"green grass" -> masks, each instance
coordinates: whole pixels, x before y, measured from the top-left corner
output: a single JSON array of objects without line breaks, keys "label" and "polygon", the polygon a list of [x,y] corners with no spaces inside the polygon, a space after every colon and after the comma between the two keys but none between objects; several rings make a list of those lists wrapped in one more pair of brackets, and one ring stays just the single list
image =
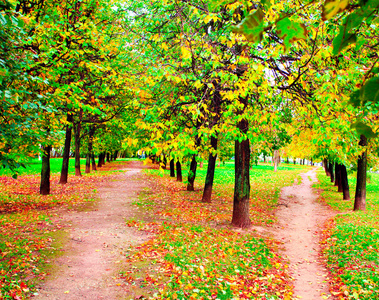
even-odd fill
[{"label": "green grass", "polygon": [[349,175],[350,192],[351,200],[347,201],[342,200],[342,193],[336,192],[337,188],[330,182],[330,178],[326,176],[324,172],[319,171],[318,176],[320,183],[314,186],[323,189],[322,195],[322,200],[332,208],[344,213],[335,218],[333,226],[330,227],[324,241],[324,252],[330,269],[333,275],[333,287],[335,295],[343,295],[349,299],[375,299],[379,297],[379,196],[379,174],[369,173],[369,179],[367,183],[367,197],[366,202],[367,208],[366,212],[353,212],[356,179],[354,174]]},{"label": "green grass", "polygon": [[[160,288],[155,290],[156,296],[152,299],[290,299],[292,294],[289,275],[286,264],[277,253],[276,245],[269,237],[263,238],[252,231],[241,232],[230,226],[233,204],[234,174],[234,161],[216,168],[212,199],[212,203],[201,203],[202,191],[207,169],[206,165],[197,170],[194,193],[186,191],[186,184],[169,177],[169,171],[147,170],[147,179],[155,185],[153,192],[142,195],[136,204],[139,208],[148,210],[152,216],[158,216],[158,221],[147,223],[129,220],[127,225],[153,232],[156,236],[129,257],[133,265],[138,265],[142,258],[146,263],[142,270],[137,270],[138,274],[145,273],[144,277],[134,276],[135,269],[121,271],[127,281],[134,286],[146,288],[146,293],[159,283]],[[259,226],[269,225],[275,222],[274,212],[277,206],[280,189],[285,186],[292,185],[299,173],[309,170],[309,167],[296,165],[281,165],[275,174],[273,165],[261,164],[250,169],[251,179],[250,218],[253,224]],[[159,274],[148,272],[149,264],[161,270]],[[183,179],[187,178],[188,168],[183,165]],[[166,282],[162,282],[162,274],[167,277]]]},{"label": "green grass", "polygon": [[[40,174],[41,171],[42,161],[37,158],[33,158],[25,162],[25,168],[21,167],[17,169],[19,175],[27,175]],[[52,174],[61,172],[62,164],[62,158],[50,158],[50,169]],[[71,157],[69,161],[69,174],[75,174],[75,158]],[[11,176],[11,173],[9,169],[0,169],[0,176]],[[86,158],[81,158],[80,163],[81,161],[81,169],[83,173],[85,169]],[[137,159],[116,159],[118,160],[115,162],[134,160],[139,160]],[[97,164],[97,159],[96,162]]]}]

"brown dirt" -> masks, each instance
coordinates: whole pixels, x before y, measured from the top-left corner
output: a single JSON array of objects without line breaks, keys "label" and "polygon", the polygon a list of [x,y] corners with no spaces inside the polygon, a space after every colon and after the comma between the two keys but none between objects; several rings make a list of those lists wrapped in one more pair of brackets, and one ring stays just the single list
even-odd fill
[{"label": "brown dirt", "polygon": [[63,254],[52,263],[55,269],[52,275],[39,287],[36,295],[33,299],[49,300],[62,299],[68,300],[87,299],[133,299],[136,295],[131,291],[123,287],[122,283],[117,277],[119,271],[122,267],[122,262],[125,258],[124,254],[128,249],[146,241],[149,237],[145,234],[127,226],[125,221],[136,216],[137,209],[130,205],[148,185],[142,181],[140,172],[142,168],[147,168],[140,162],[130,162],[126,170],[118,175],[113,181],[102,184],[98,189],[99,201],[94,210],[86,211],[72,211],[64,213],[59,217],[60,221],[69,225],[69,243],[62,248]]},{"label": "brown dirt", "polygon": [[276,213],[278,220],[278,224],[275,229],[275,238],[282,242],[282,254],[288,258],[290,271],[294,280],[294,298],[300,298],[308,300],[333,298],[329,292],[328,273],[320,258],[320,247],[319,243],[321,236],[323,226],[327,220],[336,214],[327,207],[316,202],[318,195],[313,192],[311,186],[318,180],[314,169],[301,175],[302,180],[300,185],[296,183],[292,186],[283,188],[279,200],[279,208]]}]

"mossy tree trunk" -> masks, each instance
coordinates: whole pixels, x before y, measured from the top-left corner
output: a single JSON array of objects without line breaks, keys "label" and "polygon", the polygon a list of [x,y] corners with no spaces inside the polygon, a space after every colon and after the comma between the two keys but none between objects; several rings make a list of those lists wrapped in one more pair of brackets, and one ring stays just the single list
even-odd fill
[{"label": "mossy tree trunk", "polygon": [[[250,155],[250,151],[249,140],[247,139],[240,142],[235,140],[235,182],[234,193],[233,208],[232,225],[243,228],[247,228],[251,226],[251,222],[249,216],[249,207],[250,185],[249,173]],[[247,133],[248,127],[248,120],[241,120],[238,125],[240,132]]]},{"label": "mossy tree trunk", "polygon": [[[212,152],[209,154],[207,172],[206,176],[204,189],[203,191],[202,202],[206,202],[210,203],[211,201],[211,197],[213,186],[215,168],[216,164],[217,154]],[[218,150],[217,149],[218,140],[216,136],[211,136],[211,146],[214,151]]]},{"label": "mossy tree trunk", "polygon": [[177,181],[182,182],[182,170],[180,161],[178,160],[176,163],[177,177]]},{"label": "mossy tree trunk", "polygon": [[81,109],[79,113],[79,119],[78,121],[74,123],[74,127],[75,147],[75,175],[78,176],[82,176],[80,168],[80,152],[81,134],[82,124],[83,110]]},{"label": "mossy tree trunk", "polygon": [[95,160],[95,156],[93,152],[91,155],[92,170],[97,170],[96,161]]},{"label": "mossy tree trunk", "polygon": [[334,163],[330,161],[329,160],[328,168],[328,172],[329,170],[331,182],[334,182],[335,181],[334,174]]},{"label": "mossy tree trunk", "polygon": [[[367,151],[366,148],[362,154],[358,156],[358,161],[357,180],[355,198],[354,204],[354,208],[355,212],[357,210],[362,211],[366,210],[366,190],[367,168]],[[359,145],[363,147],[367,147],[367,140],[366,136],[362,135],[361,134]]]},{"label": "mossy tree trunk", "polygon": [[350,200],[350,196],[348,180],[346,166],[342,164],[340,166],[340,173],[341,183],[343,195],[343,200]]},{"label": "mossy tree trunk", "polygon": [[40,193],[42,195],[46,195],[50,194],[50,157],[51,147],[52,146],[48,145],[43,147],[42,154],[42,165],[41,174]]},{"label": "mossy tree trunk", "polygon": [[174,159],[171,159],[170,162],[170,177],[175,177],[175,164]]},{"label": "mossy tree trunk", "polygon": [[91,159],[93,152],[93,138],[95,131],[95,127],[93,126],[91,126],[89,130],[88,151],[87,149],[86,160],[86,164],[85,173],[90,173],[91,165]]},{"label": "mossy tree trunk", "polygon": [[60,179],[59,183],[62,184],[66,184],[68,181],[69,160],[70,156],[70,150],[72,135],[72,124],[73,118],[72,114],[68,113],[67,116],[67,120],[68,124],[66,125],[65,140],[63,155],[62,165]]},{"label": "mossy tree trunk", "polygon": [[196,176],[197,164],[197,160],[196,162],[197,155],[195,154],[193,154],[189,170],[188,174],[188,178],[187,191],[194,191],[194,184]]}]

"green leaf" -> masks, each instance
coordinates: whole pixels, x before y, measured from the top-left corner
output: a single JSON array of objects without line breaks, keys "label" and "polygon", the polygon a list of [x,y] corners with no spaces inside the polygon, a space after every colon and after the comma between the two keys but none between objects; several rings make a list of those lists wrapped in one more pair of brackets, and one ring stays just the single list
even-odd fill
[{"label": "green leaf", "polygon": [[376,76],[371,78],[365,82],[364,86],[361,87],[360,90],[353,92],[350,97],[349,103],[353,105],[355,107],[363,106],[364,105],[369,101],[375,103],[379,103],[379,76]]},{"label": "green leaf", "polygon": [[285,49],[288,50],[293,42],[294,42],[301,39],[306,39],[307,35],[307,31],[305,26],[304,25],[304,24],[294,22],[289,19],[289,17],[287,17],[277,22],[277,32],[280,38],[283,39]]},{"label": "green leaf", "polygon": [[364,135],[368,138],[375,138],[377,135],[372,129],[371,127],[361,121],[357,121],[351,125],[351,128],[356,130],[356,132],[360,135]]},{"label": "green leaf", "polygon": [[357,37],[355,33],[352,34],[345,31],[345,26],[341,24],[339,34],[334,38],[333,43],[333,55],[337,55],[339,53],[345,48],[349,45],[353,43],[356,43]]},{"label": "green leaf", "polygon": [[232,30],[233,32],[243,34],[246,38],[248,40],[253,43],[260,42],[262,39],[262,35],[264,27],[263,26],[263,19],[264,15],[262,10],[261,9],[257,9],[254,13],[249,14],[239,25],[233,27]]},{"label": "green leaf", "polygon": [[362,37],[358,37],[356,43],[355,51],[359,51],[364,44],[366,40]]},{"label": "green leaf", "polygon": [[324,21],[329,19],[333,17],[340,12],[344,11],[348,5],[349,4],[349,0],[341,0],[343,1],[335,0],[326,0],[323,6],[322,7],[322,18]]}]

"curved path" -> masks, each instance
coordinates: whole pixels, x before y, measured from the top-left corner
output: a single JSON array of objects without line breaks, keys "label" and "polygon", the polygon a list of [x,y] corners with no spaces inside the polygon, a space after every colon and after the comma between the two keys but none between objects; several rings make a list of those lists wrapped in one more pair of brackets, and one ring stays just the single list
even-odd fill
[{"label": "curved path", "polygon": [[63,247],[64,254],[54,261],[56,270],[38,290],[38,294],[33,299],[49,300],[62,299],[68,300],[89,299],[125,299],[126,296],[133,297],[133,292],[123,289],[121,283],[117,279],[118,272],[121,268],[121,263],[126,257],[122,255],[128,247],[137,245],[148,239],[147,235],[127,226],[125,221],[133,217],[137,210],[129,204],[138,197],[138,193],[146,186],[140,179],[140,169],[144,167],[141,162],[131,162],[128,169],[118,175],[115,180],[105,183],[98,188],[98,197],[100,201],[94,210],[79,212],[67,212],[60,217],[61,221],[69,223],[69,243]]},{"label": "curved path", "polygon": [[278,220],[278,224],[274,234],[277,240],[281,241],[283,246],[282,253],[289,258],[289,266],[294,282],[294,298],[309,300],[324,299],[331,298],[328,282],[328,273],[324,268],[320,259],[320,250],[319,242],[321,235],[322,227],[325,222],[336,214],[325,206],[316,202],[318,195],[313,192],[311,187],[313,183],[317,181],[315,169],[301,175],[302,180],[300,185],[296,183],[292,186],[283,188],[280,196],[279,203],[280,207],[276,213]]}]

